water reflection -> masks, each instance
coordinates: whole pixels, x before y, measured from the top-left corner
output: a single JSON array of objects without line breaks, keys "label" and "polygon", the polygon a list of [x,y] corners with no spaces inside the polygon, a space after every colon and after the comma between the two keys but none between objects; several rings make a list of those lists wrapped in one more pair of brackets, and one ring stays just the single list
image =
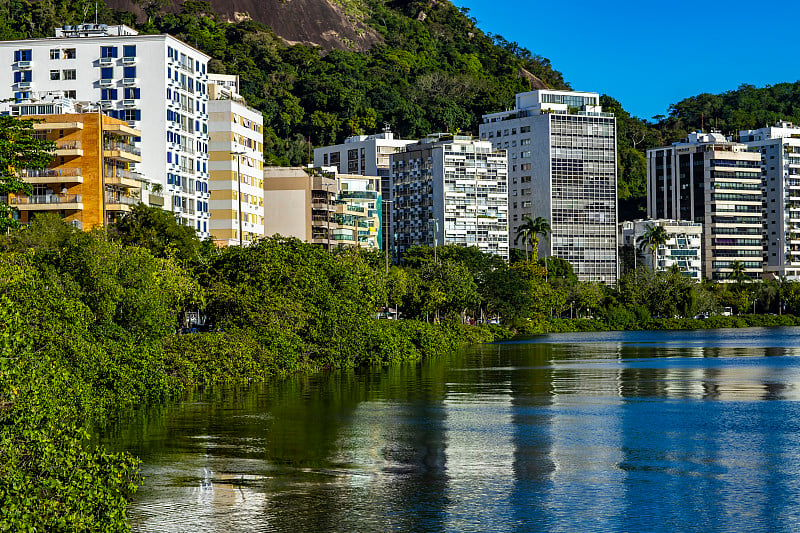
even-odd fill
[{"label": "water reflection", "polygon": [[247,390],[219,390],[191,396],[179,405],[137,412],[103,438],[114,449],[129,449],[144,459],[147,481],[132,510],[134,531],[510,531],[624,530],[628,531],[729,530],[774,531],[797,529],[800,519],[800,462],[798,403],[800,329],[731,334],[742,346],[730,345],[730,336],[711,331],[708,347],[698,346],[700,335],[681,332],[609,337],[577,336],[477,347],[449,358],[386,369],[300,378]]}]

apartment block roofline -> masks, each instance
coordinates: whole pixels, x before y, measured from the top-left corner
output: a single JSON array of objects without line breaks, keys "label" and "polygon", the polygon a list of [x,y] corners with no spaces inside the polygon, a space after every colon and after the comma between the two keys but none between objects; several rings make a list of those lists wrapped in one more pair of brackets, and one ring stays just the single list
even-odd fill
[{"label": "apartment block roofline", "polygon": [[[7,43],[46,43],[63,42],[64,40],[77,39],[90,42],[95,41],[100,43],[107,39],[131,37],[135,37],[138,40],[154,40],[169,39],[178,42],[191,49],[196,53],[207,60],[214,59],[208,55],[187,43],[169,34],[140,34],[137,32],[132,34],[101,34],[82,36],[56,36],[50,37],[0,41],[0,44]],[[57,31],[61,28],[56,28]]]}]

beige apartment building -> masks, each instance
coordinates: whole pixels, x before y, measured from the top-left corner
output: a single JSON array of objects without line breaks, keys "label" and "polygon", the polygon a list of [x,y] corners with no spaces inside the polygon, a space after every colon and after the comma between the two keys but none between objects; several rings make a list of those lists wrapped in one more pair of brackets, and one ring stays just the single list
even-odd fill
[{"label": "beige apartment building", "polygon": [[304,241],[320,245],[329,250],[340,247],[357,247],[379,249],[380,209],[381,203],[380,178],[376,176],[349,175],[318,169],[267,167],[264,171],[264,218],[265,234],[269,236],[278,235],[297,238]]}]

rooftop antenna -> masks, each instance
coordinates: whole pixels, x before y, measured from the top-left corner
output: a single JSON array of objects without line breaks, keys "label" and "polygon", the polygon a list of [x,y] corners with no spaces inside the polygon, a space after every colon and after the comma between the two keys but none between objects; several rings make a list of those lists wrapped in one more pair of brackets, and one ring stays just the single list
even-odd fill
[{"label": "rooftop antenna", "polygon": [[95,2],[95,25],[99,24],[98,23],[98,4],[99,3]]},{"label": "rooftop antenna", "polygon": [[90,6],[89,4],[86,4],[84,7],[83,13],[82,24],[85,24],[85,22],[88,12],[88,10]]}]

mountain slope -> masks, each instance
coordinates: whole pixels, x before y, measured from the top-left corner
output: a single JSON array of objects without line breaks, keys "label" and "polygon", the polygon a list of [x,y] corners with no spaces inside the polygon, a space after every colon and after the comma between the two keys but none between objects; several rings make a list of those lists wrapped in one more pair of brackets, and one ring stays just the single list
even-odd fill
[{"label": "mountain slope", "polygon": [[[220,15],[223,20],[234,22],[253,20],[269,27],[289,44],[302,44],[321,47],[327,50],[338,49],[360,51],[368,50],[382,40],[375,30],[364,24],[365,13],[358,1],[326,0],[210,0],[210,10]],[[147,17],[144,10],[160,11],[174,13],[180,12],[184,2],[174,0],[170,0],[161,6],[151,2],[150,9],[140,1],[132,0],[106,0],[106,4],[113,9],[136,13],[140,21],[144,21]]]}]

